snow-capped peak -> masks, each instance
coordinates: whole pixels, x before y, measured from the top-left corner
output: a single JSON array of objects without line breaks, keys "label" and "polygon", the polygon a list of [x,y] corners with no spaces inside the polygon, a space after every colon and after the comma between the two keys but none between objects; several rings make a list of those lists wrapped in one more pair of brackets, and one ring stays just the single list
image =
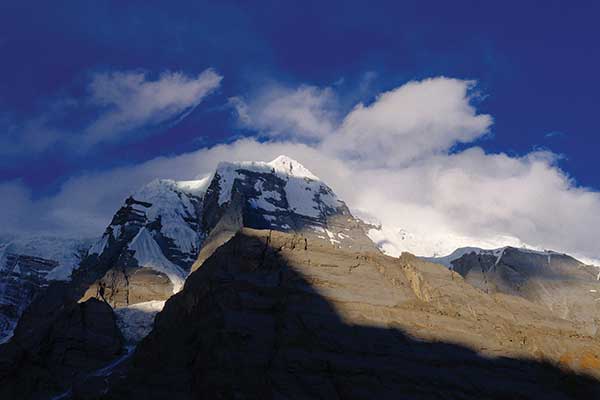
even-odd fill
[{"label": "snow-capped peak", "polygon": [[269,162],[223,162],[218,165],[215,175],[218,179],[219,188],[218,205],[221,206],[231,200],[232,192],[235,181],[238,180],[246,185],[251,183],[254,189],[248,192],[248,200],[253,208],[275,213],[282,212],[290,212],[300,215],[316,218],[322,217],[324,212],[336,209],[341,203],[331,189],[301,164],[286,156],[280,156]]},{"label": "snow-capped peak", "polygon": [[267,165],[275,169],[276,172],[287,175],[302,178],[306,178],[314,180],[320,180],[319,178],[297,161],[285,155],[281,155],[273,160],[267,163]]},{"label": "snow-capped peak", "polygon": [[175,181],[175,185],[181,190],[190,194],[195,195],[201,196],[206,190],[210,181],[209,176],[206,176],[197,180]]},{"label": "snow-capped peak", "polygon": [[229,175],[240,169],[260,173],[274,173],[283,178],[291,177],[302,178],[319,181],[319,178],[297,161],[285,155],[282,155],[269,162],[253,161],[229,162],[220,162],[215,172],[224,179]]}]

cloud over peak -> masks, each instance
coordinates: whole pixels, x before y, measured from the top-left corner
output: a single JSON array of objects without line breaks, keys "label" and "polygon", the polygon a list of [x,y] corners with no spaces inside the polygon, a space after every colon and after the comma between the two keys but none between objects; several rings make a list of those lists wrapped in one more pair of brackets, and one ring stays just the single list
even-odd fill
[{"label": "cloud over peak", "polygon": [[338,103],[334,91],[330,88],[320,88],[308,85],[302,85],[297,88],[291,88],[280,85],[270,85],[262,90],[250,102],[239,97],[235,97],[229,100],[238,113],[239,121],[243,126],[257,131],[264,135],[274,138],[300,140],[319,141],[335,130]]},{"label": "cloud over peak", "polygon": [[471,104],[474,82],[440,77],[419,81],[412,81],[392,90],[382,93],[369,105],[358,104],[344,116],[333,89],[303,85],[295,89],[272,86],[263,90],[248,102],[236,97],[234,104],[242,124],[274,138],[281,139],[307,140],[316,143],[326,151],[349,161],[376,166],[398,166],[404,163],[447,150],[457,143],[468,143],[488,133],[492,122],[491,116],[477,113]]}]

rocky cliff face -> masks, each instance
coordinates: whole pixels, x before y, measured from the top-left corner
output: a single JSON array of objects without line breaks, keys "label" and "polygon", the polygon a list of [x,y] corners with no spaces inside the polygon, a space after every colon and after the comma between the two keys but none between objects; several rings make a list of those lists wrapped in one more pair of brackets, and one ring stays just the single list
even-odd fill
[{"label": "rocky cliff face", "polygon": [[183,290],[169,299],[156,321],[154,329],[137,349],[130,367],[114,378],[107,398],[129,398],[134,395],[150,399],[232,398],[251,399],[280,398],[464,398],[567,398],[580,395],[598,397],[600,388],[594,380],[567,374],[545,362],[600,376],[600,344],[596,338],[580,334],[577,323],[558,318],[543,308],[517,297],[491,296],[470,285],[457,273],[410,256],[395,259],[376,253],[336,248],[319,239],[269,230],[253,230],[244,228],[211,255],[188,279]]}]

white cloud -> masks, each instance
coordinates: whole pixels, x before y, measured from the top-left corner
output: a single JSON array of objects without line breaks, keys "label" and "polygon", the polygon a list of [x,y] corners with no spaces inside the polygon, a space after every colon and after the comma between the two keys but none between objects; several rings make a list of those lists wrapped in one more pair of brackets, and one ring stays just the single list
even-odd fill
[{"label": "white cloud", "polygon": [[[151,129],[167,123],[175,124],[185,117],[199,105],[203,99],[219,86],[222,77],[212,70],[208,69],[196,76],[189,76],[180,72],[164,72],[155,80],[149,79],[147,73],[127,71],[94,74],[88,83],[86,95],[79,99],[63,98],[46,101],[48,108],[38,115],[26,121],[16,121],[8,115],[0,115],[0,154],[15,156],[41,153],[59,144],[80,152],[88,151],[93,145],[104,142],[118,142],[132,138],[144,136]],[[65,129],[60,127],[62,119],[68,116],[93,114],[95,117],[82,122],[81,129]]]},{"label": "white cloud", "polygon": [[[283,153],[296,159],[325,181],[352,207],[364,210],[386,224],[386,237],[396,241],[391,249],[396,251],[410,249],[422,255],[430,255],[434,252],[450,252],[454,247],[467,245],[494,246],[525,244],[564,252],[591,259],[600,259],[600,193],[592,189],[579,187],[556,166],[556,155],[548,152],[534,152],[517,158],[503,154],[488,154],[475,145],[459,152],[449,151],[455,143],[472,141],[489,130],[490,116],[478,116],[470,101],[467,90],[469,83],[441,78],[421,82],[414,82],[382,95],[373,104],[356,108],[342,118],[337,126],[329,116],[332,109],[328,103],[324,124],[333,126],[330,134],[324,129],[307,140],[305,135],[293,137],[295,141],[281,140],[277,135],[269,142],[246,139],[173,157],[161,157],[138,165],[82,175],[66,182],[57,195],[47,199],[31,200],[26,191],[14,185],[9,188],[22,206],[16,211],[33,219],[43,213],[46,217],[37,221],[38,225],[89,234],[101,232],[125,197],[153,178],[191,179],[211,172],[220,160],[270,160]],[[339,151],[339,147],[326,142],[329,137],[367,133],[345,133],[343,126],[350,119],[366,129],[372,129],[366,120],[381,127],[382,132],[371,131],[374,140],[394,146],[379,153],[375,147],[364,150],[365,144],[359,140],[346,143],[352,152]],[[19,229],[19,219],[10,211],[0,209],[0,220],[7,221],[7,216],[13,215],[13,227],[6,223],[2,229]],[[438,143],[429,143],[420,138],[437,139]],[[394,110],[402,105],[414,111]],[[427,111],[415,104],[429,105]],[[308,144],[298,143],[301,136]],[[27,229],[37,222],[32,220]]]},{"label": "white cloud", "polygon": [[194,78],[179,72],[165,72],[156,80],[148,80],[146,74],[141,72],[118,72],[95,74],[89,86],[90,96],[89,101],[93,104],[103,107],[105,111],[99,118],[89,125],[85,131],[83,139],[84,144],[89,145],[104,141],[111,141],[119,138],[121,134],[145,127],[149,125],[155,126],[168,121],[192,110],[211,92],[219,86],[222,77],[209,68]]},{"label": "white cloud", "polygon": [[346,160],[372,166],[398,166],[425,156],[447,151],[457,143],[468,143],[488,133],[492,120],[491,116],[478,114],[471,104],[474,82],[440,77],[417,82],[413,81],[395,89],[381,94],[369,105],[359,104],[341,119],[337,98],[331,88],[322,89],[305,85],[295,89],[272,86],[265,89],[249,102],[236,97],[232,102],[238,112],[242,124],[257,130],[264,134],[281,139],[309,140],[318,142],[323,150]]},{"label": "white cloud", "polygon": [[230,99],[237,112],[241,124],[258,130],[263,134],[273,137],[301,140],[311,140],[320,139],[334,130],[336,115],[337,100],[331,88],[321,89],[317,87],[304,85],[294,89],[276,85],[272,85],[262,90],[259,95],[250,102],[246,102],[241,98],[237,97]]},{"label": "white cloud", "polygon": [[474,108],[470,103],[469,91],[473,82],[444,78],[436,78],[417,82],[413,81],[391,91],[379,95],[371,105],[359,104],[347,115],[336,131],[324,137],[323,147],[327,151],[337,154],[342,158],[373,166],[398,166],[425,156],[446,151],[457,143],[467,143],[487,133],[492,121],[490,115],[477,115]]}]

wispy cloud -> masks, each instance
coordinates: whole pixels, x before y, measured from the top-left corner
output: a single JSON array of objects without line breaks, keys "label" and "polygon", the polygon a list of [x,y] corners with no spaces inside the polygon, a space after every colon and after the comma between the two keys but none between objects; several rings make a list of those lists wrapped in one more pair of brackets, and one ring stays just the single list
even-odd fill
[{"label": "wispy cloud", "polygon": [[545,138],[559,138],[564,137],[567,135],[563,132],[559,131],[552,131],[545,134]]},{"label": "wispy cloud", "polygon": [[[206,96],[219,87],[222,77],[210,68],[194,77],[180,72],[164,72],[155,79],[150,78],[147,73],[138,71],[127,71],[105,72],[93,74],[87,83],[84,97],[75,98],[61,98],[50,101],[47,109],[39,115],[25,121],[15,121],[6,115],[2,122],[4,131],[0,137],[0,152],[5,154],[22,155],[28,153],[40,153],[58,145],[81,152],[87,151],[95,145],[101,143],[115,143],[141,137],[150,134],[158,127],[165,124],[176,124],[196,108]],[[78,116],[79,128],[61,126],[65,115]]]},{"label": "wispy cloud", "polygon": [[191,77],[179,72],[164,72],[157,80],[150,80],[144,72],[121,72],[103,73],[95,75],[89,85],[89,102],[103,108],[101,115],[86,128],[81,139],[85,145],[92,145],[101,142],[118,140],[123,135],[148,126],[155,126],[188,114],[210,93],[218,87],[223,78],[212,70],[206,70],[197,76]]},{"label": "wispy cloud", "polygon": [[280,85],[270,85],[249,102],[240,97],[231,98],[230,103],[237,112],[240,123],[244,126],[257,130],[263,134],[271,137],[306,140],[320,139],[334,130],[337,110],[337,101],[331,88],[319,88],[314,86],[304,85],[297,88],[290,88]]}]

